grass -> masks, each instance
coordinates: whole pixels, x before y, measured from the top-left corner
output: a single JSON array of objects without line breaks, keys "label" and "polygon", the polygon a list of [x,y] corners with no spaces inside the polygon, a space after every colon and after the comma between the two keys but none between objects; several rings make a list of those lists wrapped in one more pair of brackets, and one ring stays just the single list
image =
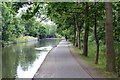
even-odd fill
[{"label": "grass", "polygon": [[24,36],[22,37],[16,38],[10,41],[4,42],[2,43],[13,43],[22,42],[26,42],[30,40],[31,39],[36,39],[34,37],[30,36]]},{"label": "grass", "polygon": [[27,41],[31,39],[34,39],[34,37],[28,36],[23,36],[25,37],[20,37],[15,39],[15,42],[23,42]]},{"label": "grass", "polygon": [[79,56],[93,68],[98,72],[102,74],[104,74],[102,75],[106,78],[118,78],[116,73],[106,72],[106,60],[105,51],[105,47],[101,45],[100,46],[99,59],[99,60],[98,64],[94,64],[95,60],[96,47],[95,43],[90,43],[89,46],[88,51],[89,49],[88,53],[88,57],[86,57],[82,55],[83,51],[81,48],[81,50],[77,48],[74,46],[73,47],[75,52],[79,54]]}]

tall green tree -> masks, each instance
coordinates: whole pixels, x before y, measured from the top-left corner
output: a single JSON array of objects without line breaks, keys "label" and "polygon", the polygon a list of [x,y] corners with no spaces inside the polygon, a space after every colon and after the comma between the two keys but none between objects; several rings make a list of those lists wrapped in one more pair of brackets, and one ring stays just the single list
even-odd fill
[{"label": "tall green tree", "polygon": [[85,12],[85,19],[86,17],[85,24],[85,28],[84,39],[84,43],[83,54],[84,56],[88,56],[88,39],[89,27],[89,15],[88,17],[89,13],[89,8],[88,3],[86,3]]},{"label": "tall green tree", "polygon": [[25,28],[24,27],[21,23],[23,21],[21,19],[16,17],[16,14],[18,13],[14,12],[13,8],[12,10],[13,3],[14,2],[3,2],[2,5],[2,29],[3,27],[2,34],[2,40],[7,41],[11,41],[15,38],[18,37],[23,33],[24,33]]}]

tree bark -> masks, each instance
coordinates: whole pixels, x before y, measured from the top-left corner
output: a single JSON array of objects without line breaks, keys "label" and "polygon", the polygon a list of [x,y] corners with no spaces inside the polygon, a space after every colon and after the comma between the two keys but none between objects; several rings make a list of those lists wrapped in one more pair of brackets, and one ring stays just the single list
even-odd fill
[{"label": "tree bark", "polygon": [[[95,64],[98,64],[99,54],[99,40],[97,36],[97,21],[96,16],[96,12],[95,10],[94,17],[94,35],[96,43],[96,53]],[[96,1],[94,6],[96,7]]]},{"label": "tree bark", "polygon": [[76,23],[74,18],[75,25],[74,23],[74,42],[73,44],[75,47],[76,43]]},{"label": "tree bark", "polygon": [[77,36],[78,34],[77,39],[78,37],[77,42],[77,46],[80,50],[81,45],[80,47],[80,26],[78,24],[78,13],[76,16],[76,23],[77,33],[78,31]]},{"label": "tree bark", "polygon": [[78,38],[77,40],[78,36],[78,32],[76,30],[76,41],[75,46],[78,47],[78,40],[77,42]]},{"label": "tree bark", "polygon": [[89,27],[88,16],[88,12],[89,6],[88,8],[88,3],[86,3],[85,14],[86,19],[85,17],[86,21],[85,19],[85,28],[84,39],[84,43],[83,54],[84,56],[88,56],[88,39]]},{"label": "tree bark", "polygon": [[106,28],[106,70],[110,72],[114,72],[115,70],[115,57],[114,46],[113,33],[113,28],[112,24],[113,26],[112,14],[113,16],[112,11],[112,3],[108,2],[105,2],[106,16],[106,25],[105,30]]},{"label": "tree bark", "polygon": [[78,31],[78,47],[80,50],[81,46],[80,37],[80,27],[79,25],[77,29]]},{"label": "tree bark", "polygon": [[[120,64],[120,46],[118,46],[118,60],[117,64]],[[116,65],[118,66],[118,77],[120,77],[120,65]],[[118,43],[118,45],[120,45],[120,41]],[[120,39],[120,38],[119,36],[119,41]]]}]

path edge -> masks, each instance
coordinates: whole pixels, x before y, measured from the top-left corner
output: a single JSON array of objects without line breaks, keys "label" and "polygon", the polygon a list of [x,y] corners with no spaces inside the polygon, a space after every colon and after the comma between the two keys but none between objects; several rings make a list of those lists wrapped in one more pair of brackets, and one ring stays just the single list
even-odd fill
[{"label": "path edge", "polygon": [[58,45],[59,45],[61,41],[56,45],[48,52],[43,61],[42,64],[41,64],[36,72],[33,77],[32,80],[34,80],[36,74],[40,69],[46,59],[50,52],[51,53],[57,46]]},{"label": "path edge", "polygon": [[95,78],[105,78],[105,77],[94,69],[86,62],[82,59],[80,57],[74,50],[72,44],[69,44],[68,49],[69,47],[70,53],[71,53],[73,57],[75,57],[76,60],[83,69],[94,79]]}]

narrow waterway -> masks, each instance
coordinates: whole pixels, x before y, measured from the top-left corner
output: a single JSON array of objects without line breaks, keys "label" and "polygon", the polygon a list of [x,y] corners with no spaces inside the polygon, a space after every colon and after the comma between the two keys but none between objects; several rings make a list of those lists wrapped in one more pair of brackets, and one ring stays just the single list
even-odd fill
[{"label": "narrow waterway", "polygon": [[13,45],[9,45],[2,48],[2,78],[32,78],[38,69],[45,57],[49,51],[50,50],[39,51],[41,50],[36,50],[35,48],[47,47],[51,47],[51,48],[57,45],[61,40],[59,39],[46,39],[44,40],[31,42],[18,44]]}]

